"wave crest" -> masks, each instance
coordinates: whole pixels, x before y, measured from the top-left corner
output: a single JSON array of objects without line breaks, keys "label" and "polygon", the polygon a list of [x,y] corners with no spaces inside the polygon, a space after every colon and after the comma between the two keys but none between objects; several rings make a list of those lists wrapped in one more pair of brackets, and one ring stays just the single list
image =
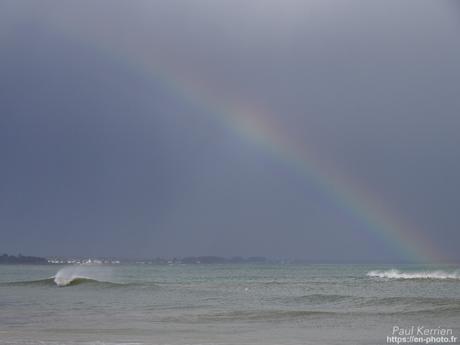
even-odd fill
[{"label": "wave crest", "polygon": [[428,271],[408,272],[404,272],[394,269],[383,271],[371,271],[367,273],[367,277],[390,279],[420,279],[443,280],[460,280],[460,272],[458,271],[453,272],[437,271]]},{"label": "wave crest", "polygon": [[[54,277],[38,280],[21,281],[5,282],[0,283],[0,286],[11,286],[24,287],[28,286],[45,287],[67,287],[74,286],[82,284],[87,284],[95,287],[108,288],[124,287],[142,285],[136,284],[130,284],[118,283],[106,281],[102,281],[94,279],[82,277],[73,277],[67,280],[63,281],[62,280],[57,282]],[[155,288],[157,286],[151,285]]]},{"label": "wave crest", "polygon": [[107,267],[97,266],[68,266],[70,267],[65,267],[58,271],[54,277],[54,282],[57,286],[61,287],[78,285],[84,283],[94,283],[115,284],[110,282],[111,271]]},{"label": "wave crest", "polygon": [[114,283],[107,282],[103,282],[93,279],[86,277],[82,277],[77,276],[66,279],[57,279],[57,277],[54,278],[54,282],[57,286],[62,287],[69,286],[73,286],[85,283],[99,283],[112,284]]}]

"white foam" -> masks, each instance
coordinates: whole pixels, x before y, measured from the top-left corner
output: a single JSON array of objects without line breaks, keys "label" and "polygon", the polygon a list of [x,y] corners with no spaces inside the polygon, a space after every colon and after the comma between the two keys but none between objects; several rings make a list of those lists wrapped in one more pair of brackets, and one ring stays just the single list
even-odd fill
[{"label": "white foam", "polygon": [[68,266],[63,268],[58,271],[54,277],[54,281],[56,285],[61,287],[66,286],[70,284],[74,281],[78,279],[85,279],[99,281],[110,281],[111,271],[108,267],[85,265],[77,265],[73,266]]},{"label": "white foam", "polygon": [[443,280],[448,279],[453,279],[457,280],[460,279],[460,271],[451,272],[447,272],[439,270],[435,271],[424,271],[404,272],[394,269],[384,271],[371,271],[367,273],[367,276],[372,277],[378,278],[395,279],[439,279]]}]

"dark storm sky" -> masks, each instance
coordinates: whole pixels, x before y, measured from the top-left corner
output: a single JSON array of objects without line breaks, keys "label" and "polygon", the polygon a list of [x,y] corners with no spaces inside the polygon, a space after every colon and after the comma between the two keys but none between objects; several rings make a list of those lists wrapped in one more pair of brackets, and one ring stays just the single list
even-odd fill
[{"label": "dark storm sky", "polygon": [[0,252],[42,255],[146,257],[200,255],[256,255],[324,261],[383,260],[405,259],[397,245],[383,239],[362,219],[319,187],[315,180],[298,171],[265,148],[229,129],[201,103],[188,101],[156,74],[171,73],[225,96],[227,104],[256,104],[268,110],[286,134],[333,165],[341,175],[356,181],[395,217],[415,226],[415,235],[428,237],[438,252],[459,260],[460,168],[460,7],[452,1],[251,1],[18,1],[1,1],[0,11]]}]

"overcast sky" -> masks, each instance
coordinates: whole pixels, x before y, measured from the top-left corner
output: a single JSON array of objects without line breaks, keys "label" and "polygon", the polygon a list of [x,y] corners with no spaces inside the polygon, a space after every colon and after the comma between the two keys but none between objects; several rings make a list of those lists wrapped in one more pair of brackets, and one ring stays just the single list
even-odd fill
[{"label": "overcast sky", "polygon": [[262,109],[261,120],[276,124],[280,132],[331,165],[337,174],[358,184],[394,217],[412,225],[411,236],[428,238],[437,251],[459,260],[460,170],[460,6],[453,1],[357,1],[243,0],[73,1],[0,1],[0,252],[41,255],[145,257],[199,255],[246,256],[259,255],[320,261],[403,260],[406,255],[346,205],[287,160],[226,125],[233,116],[209,108],[212,100],[218,107],[236,109],[244,104]]}]

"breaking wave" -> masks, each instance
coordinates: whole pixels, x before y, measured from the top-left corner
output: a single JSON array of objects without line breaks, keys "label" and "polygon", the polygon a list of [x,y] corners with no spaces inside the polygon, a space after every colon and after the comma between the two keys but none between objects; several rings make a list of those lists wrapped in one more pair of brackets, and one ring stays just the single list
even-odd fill
[{"label": "breaking wave", "polygon": [[53,277],[53,282],[58,286],[60,287],[73,286],[90,283],[91,284],[95,284],[103,286],[109,286],[114,285],[112,286],[123,285],[115,283],[111,282],[101,281],[98,280],[85,277],[79,277],[77,276],[70,279],[58,280],[56,280],[56,276],[54,279]]},{"label": "breaking wave", "polygon": [[54,277],[54,282],[58,287],[72,286],[81,284],[86,283],[95,283],[112,284],[111,279],[112,272],[110,268],[106,267],[98,266],[93,266],[80,265],[76,266],[71,266],[65,267],[59,270]]},{"label": "breaking wave", "polygon": [[74,286],[82,284],[90,284],[109,287],[112,286],[119,286],[124,284],[103,281],[99,281],[94,279],[83,277],[73,277],[67,280],[62,280],[56,281],[54,276],[49,278],[39,280],[21,281],[1,283],[0,285],[9,286],[57,286],[61,287],[70,286]]},{"label": "breaking wave", "polygon": [[103,287],[118,286],[123,284],[113,282],[111,278],[111,270],[109,267],[95,266],[89,266],[80,265],[76,266],[68,266],[61,269],[53,276],[48,278],[36,280],[19,281],[0,283],[0,285],[13,286],[56,286],[61,287],[74,286],[82,284],[90,284]]},{"label": "breaking wave", "polygon": [[439,271],[431,271],[405,272],[394,269],[383,271],[371,271],[367,273],[368,277],[376,278],[393,279],[402,279],[400,280],[409,279],[420,279],[443,280],[460,280],[460,271],[451,272]]},{"label": "breaking wave", "polygon": [[61,268],[54,276],[43,279],[22,281],[0,282],[0,286],[24,286],[47,287],[70,287],[80,285],[90,286],[96,288],[126,288],[149,289],[157,289],[162,287],[155,282],[121,282],[113,278],[112,272],[112,268],[108,266],[94,265],[76,265]]}]

